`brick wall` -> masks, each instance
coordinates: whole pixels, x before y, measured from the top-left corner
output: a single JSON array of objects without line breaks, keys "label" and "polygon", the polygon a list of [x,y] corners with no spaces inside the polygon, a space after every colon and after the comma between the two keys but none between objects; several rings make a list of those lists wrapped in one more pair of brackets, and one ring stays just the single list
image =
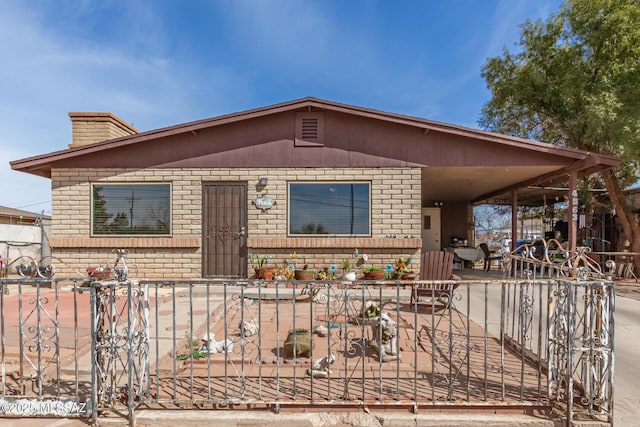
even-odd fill
[{"label": "brick wall", "polygon": [[72,142],[68,147],[76,147],[93,143],[131,135],[138,133],[137,129],[132,126],[114,114],[107,112],[70,112],[69,116],[72,122]]},{"label": "brick wall", "polygon": [[[419,269],[421,213],[420,209],[421,173],[419,168],[368,168],[348,169],[326,168],[284,169],[160,169],[134,170],[52,169],[52,245],[58,277],[71,277],[86,273],[86,268],[102,266],[112,255],[111,250],[118,247],[130,248],[129,259],[137,265],[141,276],[157,278],[201,278],[202,182],[239,181],[248,183],[248,246],[250,252],[273,255],[272,263],[288,262],[293,251],[297,252],[296,264],[306,263],[315,269],[335,263],[339,265],[345,257],[353,260],[354,248],[370,256],[367,264],[386,265],[398,257],[414,256],[413,270]],[[371,181],[371,220],[372,236],[353,238],[287,238],[287,183],[293,181]],[[91,184],[101,182],[172,182],[172,237],[90,237],[90,214]],[[262,212],[250,202],[265,193],[277,201],[271,209]],[[256,185],[260,176],[269,177],[269,184],[262,189]],[[397,234],[397,239],[385,238],[389,234]]]}]

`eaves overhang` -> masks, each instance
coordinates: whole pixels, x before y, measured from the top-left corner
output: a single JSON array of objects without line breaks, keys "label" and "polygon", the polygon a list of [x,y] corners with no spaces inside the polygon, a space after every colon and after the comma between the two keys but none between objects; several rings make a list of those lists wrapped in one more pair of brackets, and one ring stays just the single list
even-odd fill
[{"label": "eaves overhang", "polygon": [[[583,161],[592,154],[582,151],[495,133],[420,118],[338,103],[311,97],[300,99],[263,107],[143,132],[133,135],[53,152],[10,162],[12,169],[45,177],[51,177],[51,170],[57,162],[70,160],[90,154],[109,151],[135,144],[187,133],[197,134],[205,129],[244,121],[290,111],[331,111],[418,128],[424,133],[435,132],[465,137],[560,157],[568,161]],[[615,158],[606,156],[597,157],[606,164],[616,164]],[[595,163],[594,170],[602,168],[603,164]]]},{"label": "eaves overhang", "polygon": [[471,200],[473,204],[503,204],[512,199],[514,190],[519,193],[525,189],[537,188],[534,195],[530,189],[523,192],[528,195],[521,200],[519,195],[519,203],[524,205],[535,206],[544,204],[545,197],[554,197],[556,189],[546,192],[546,189],[554,186],[566,184],[569,180],[570,174],[575,172],[578,177],[585,177],[598,172],[609,169],[618,167],[621,163],[621,159],[611,156],[588,152],[583,152],[583,158],[575,161],[569,166],[553,171],[545,173],[535,177],[520,181],[511,182],[504,186],[482,195]]}]

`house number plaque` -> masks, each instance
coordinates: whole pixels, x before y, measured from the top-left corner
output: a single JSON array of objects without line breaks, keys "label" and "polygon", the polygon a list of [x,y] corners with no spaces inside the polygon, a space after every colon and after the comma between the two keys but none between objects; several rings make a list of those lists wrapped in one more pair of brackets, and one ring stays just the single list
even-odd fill
[{"label": "house number plaque", "polygon": [[256,208],[263,210],[271,209],[275,203],[275,202],[271,197],[264,195],[263,196],[256,198],[254,202]]}]

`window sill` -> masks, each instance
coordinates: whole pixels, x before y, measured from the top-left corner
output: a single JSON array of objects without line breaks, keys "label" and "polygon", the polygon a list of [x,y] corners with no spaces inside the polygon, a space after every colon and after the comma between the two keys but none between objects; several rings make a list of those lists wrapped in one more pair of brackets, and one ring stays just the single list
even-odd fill
[{"label": "window sill", "polygon": [[76,237],[52,237],[49,242],[52,248],[149,248],[201,248],[201,239],[190,237],[94,237],[90,238]]}]

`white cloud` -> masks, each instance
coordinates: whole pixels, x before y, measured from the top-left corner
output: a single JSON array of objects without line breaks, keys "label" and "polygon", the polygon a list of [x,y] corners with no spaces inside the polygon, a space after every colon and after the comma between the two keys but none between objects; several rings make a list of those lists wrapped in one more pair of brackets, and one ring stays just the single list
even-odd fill
[{"label": "white cloud", "polygon": [[0,192],[0,205],[35,212],[40,212],[44,210],[46,215],[51,213],[51,192],[50,188],[51,184],[49,179],[44,178],[11,170],[9,160],[11,160],[28,157],[29,153],[19,148],[13,148],[9,145],[2,144],[2,162],[0,162],[0,181],[2,188]]},{"label": "white cloud", "polygon": [[514,51],[517,47],[516,45],[519,40],[521,31],[520,26],[528,19],[535,22],[538,18],[544,21],[553,13],[558,13],[560,8],[561,0],[554,0],[541,2],[533,1],[534,2],[526,1],[500,0],[495,10],[491,22],[492,29],[486,49],[485,56],[496,56],[502,54],[502,48],[505,47],[510,51]]},{"label": "white cloud", "polygon": [[[71,124],[66,113],[70,111],[112,111],[141,130],[153,129],[199,118],[198,105],[191,97],[198,97],[204,90],[191,82],[203,78],[197,73],[206,72],[211,85],[206,89],[217,91],[222,101],[231,97],[224,96],[238,79],[231,71],[221,67],[210,66],[203,70],[193,70],[164,54],[162,29],[150,6],[145,8],[136,2],[124,2],[119,6],[132,8],[131,33],[121,35],[116,41],[79,37],[80,30],[71,28],[83,24],[72,20],[86,19],[85,14],[93,12],[94,3],[81,3],[78,10],[76,2],[51,5],[64,10],[29,9],[29,3],[3,2],[0,8],[0,40],[4,41],[2,45],[3,65],[0,69],[0,91],[3,95],[0,104],[0,162],[0,177],[4,183],[11,182],[11,192],[2,192],[0,203],[13,207],[20,207],[50,199],[50,181],[10,170],[8,162],[14,160],[67,148],[71,138]],[[63,16],[68,29],[59,27],[56,18]],[[66,16],[65,11],[73,12],[75,16]],[[130,40],[122,45],[118,40]]]},{"label": "white cloud", "polygon": [[[439,67],[437,48],[422,42],[417,50],[396,37],[384,18],[381,6],[370,2],[360,2],[348,16],[343,8],[337,8],[334,3],[285,1],[281,2],[253,1],[234,1],[226,12],[235,45],[247,56],[246,61],[273,75],[272,80],[287,87],[309,87],[314,92],[295,92],[300,96],[314,96],[386,110],[429,116],[439,111],[438,103],[446,93],[449,83],[433,76],[432,70]],[[403,57],[409,50],[410,58]]]},{"label": "white cloud", "polygon": [[[196,6],[159,2],[115,0],[108,2],[67,0],[33,3],[7,0],[0,3],[0,36],[4,67],[0,67],[0,151],[0,176],[11,181],[17,194],[34,194],[33,201],[16,201],[10,205],[39,202],[35,189],[47,195],[49,182],[8,170],[8,161],[67,148],[72,133],[67,111],[111,111],[143,131],[304,96],[315,96],[352,104],[462,124],[476,116],[484,85],[478,76],[486,55],[497,55],[501,46],[517,40],[517,25],[523,21],[528,8],[538,8],[530,14],[546,14],[536,1],[501,1],[489,21],[461,15],[468,10],[467,4],[448,4],[395,6],[380,2],[355,3],[245,0],[199,5],[198,25],[190,28],[186,19]],[[459,18],[474,29],[460,28],[466,34],[455,33]],[[401,27],[409,19],[414,26]],[[170,15],[180,10],[180,18]]]}]

